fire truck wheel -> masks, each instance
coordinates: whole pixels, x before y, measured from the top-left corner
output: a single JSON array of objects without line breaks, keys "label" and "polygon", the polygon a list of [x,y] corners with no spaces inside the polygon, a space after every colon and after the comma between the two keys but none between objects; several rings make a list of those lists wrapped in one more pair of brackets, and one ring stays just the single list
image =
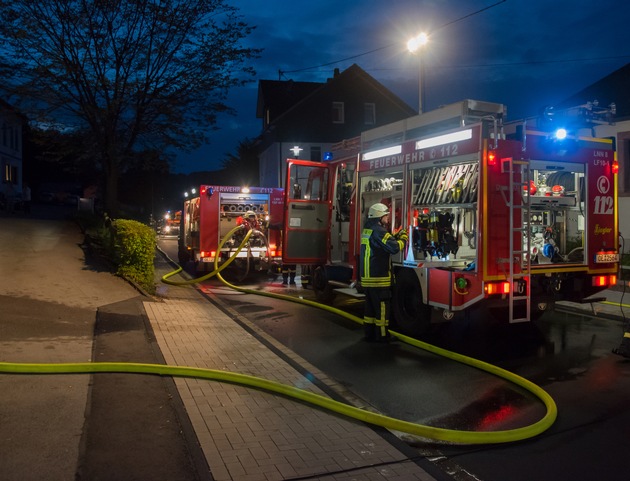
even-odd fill
[{"label": "fire truck wheel", "polygon": [[395,274],[393,287],[392,310],[393,318],[392,320],[401,331],[413,336],[419,336],[427,332],[431,324],[431,309],[423,301],[421,285],[415,272],[409,268],[400,268]]},{"label": "fire truck wheel", "polygon": [[183,249],[179,249],[178,252],[178,260],[180,265],[182,266],[186,266],[186,265],[191,259],[190,253],[187,250]]},{"label": "fire truck wheel", "polygon": [[317,302],[331,305],[335,297],[335,293],[332,287],[328,282],[328,277],[323,266],[319,266],[314,269],[312,277],[312,287],[316,297]]}]

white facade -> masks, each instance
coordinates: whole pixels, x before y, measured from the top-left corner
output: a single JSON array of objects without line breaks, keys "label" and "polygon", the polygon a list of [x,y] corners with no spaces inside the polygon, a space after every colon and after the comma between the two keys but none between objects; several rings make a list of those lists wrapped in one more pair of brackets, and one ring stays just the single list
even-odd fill
[{"label": "white facade", "polygon": [[0,190],[7,198],[21,193],[23,180],[22,151],[22,118],[4,104],[0,102],[0,165],[1,169],[0,178]]},{"label": "white facade", "polygon": [[[260,186],[265,187],[271,187],[284,188],[286,181],[286,161],[290,158],[298,158],[302,160],[306,160],[321,161],[326,151],[331,149],[332,144],[328,143],[307,143],[275,142],[259,155],[259,170]],[[293,152],[294,147],[301,149],[297,155]],[[319,152],[319,158],[313,158],[313,152]]]}]

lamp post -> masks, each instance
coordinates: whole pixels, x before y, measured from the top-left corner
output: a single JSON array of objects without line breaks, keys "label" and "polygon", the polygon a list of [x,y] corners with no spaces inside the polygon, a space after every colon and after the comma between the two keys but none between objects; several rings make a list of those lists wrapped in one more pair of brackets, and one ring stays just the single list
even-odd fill
[{"label": "lamp post", "polygon": [[407,42],[407,47],[410,52],[414,54],[417,53],[419,61],[419,88],[418,113],[423,114],[424,94],[424,64],[422,56],[422,49],[427,44],[429,39],[428,34],[421,32],[418,36],[414,37]]}]

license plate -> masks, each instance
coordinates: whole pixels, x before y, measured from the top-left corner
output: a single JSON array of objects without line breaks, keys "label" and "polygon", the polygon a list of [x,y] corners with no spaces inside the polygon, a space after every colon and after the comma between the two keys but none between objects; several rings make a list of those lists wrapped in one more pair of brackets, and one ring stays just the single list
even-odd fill
[{"label": "license plate", "polygon": [[595,262],[598,263],[610,263],[619,262],[619,254],[617,253],[599,253],[601,254],[596,254]]}]

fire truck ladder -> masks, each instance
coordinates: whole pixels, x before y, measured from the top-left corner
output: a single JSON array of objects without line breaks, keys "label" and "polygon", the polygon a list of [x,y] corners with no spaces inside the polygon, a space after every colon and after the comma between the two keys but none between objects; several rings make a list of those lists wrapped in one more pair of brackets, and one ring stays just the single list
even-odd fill
[{"label": "fire truck ladder", "polygon": [[[513,323],[529,321],[531,313],[531,257],[530,253],[531,245],[531,236],[529,223],[530,215],[529,186],[530,182],[529,161],[508,159],[502,166],[504,172],[508,169],[509,177],[508,198],[504,195],[505,187],[500,190],[509,209],[510,226],[509,247],[509,258],[500,260],[509,264],[508,280],[510,284],[509,295],[509,322]],[[525,301],[526,310],[525,317],[515,317],[515,305],[516,301]],[[518,212],[520,222],[515,221],[515,216]],[[515,241],[515,234],[518,234],[517,241]],[[518,287],[520,292],[515,292]],[[514,269],[518,265],[520,269]]]}]

